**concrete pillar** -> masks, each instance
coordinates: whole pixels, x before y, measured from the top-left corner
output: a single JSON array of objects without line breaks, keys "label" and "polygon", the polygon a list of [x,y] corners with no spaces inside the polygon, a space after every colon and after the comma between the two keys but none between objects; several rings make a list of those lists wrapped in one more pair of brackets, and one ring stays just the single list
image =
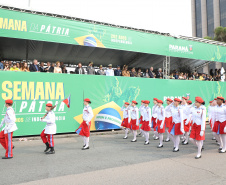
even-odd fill
[{"label": "concrete pillar", "polygon": [[206,64],[203,68],[203,73],[208,74],[209,74],[209,64]]},{"label": "concrete pillar", "polygon": [[206,0],[201,0],[201,10],[202,24],[202,36],[203,38],[207,36],[208,36],[207,27],[207,13],[206,4]]},{"label": "concrete pillar", "polygon": [[214,68],[219,69],[221,69],[222,65],[222,63],[220,62],[216,62],[216,67]]},{"label": "concrete pillar", "polygon": [[195,37],[196,37],[196,11],[195,0],[191,0],[191,9],[192,23],[192,36]]},{"label": "concrete pillar", "polygon": [[220,26],[220,6],[219,8],[220,5],[219,0],[213,0],[214,15],[214,30],[215,28]]}]

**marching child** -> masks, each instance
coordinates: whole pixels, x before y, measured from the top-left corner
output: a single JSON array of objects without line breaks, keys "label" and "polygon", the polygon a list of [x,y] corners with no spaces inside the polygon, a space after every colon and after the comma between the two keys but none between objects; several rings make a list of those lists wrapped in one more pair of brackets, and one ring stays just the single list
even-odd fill
[{"label": "marching child", "polygon": [[43,151],[47,154],[53,154],[55,153],[54,146],[54,136],[52,135],[56,134],[55,113],[52,111],[54,108],[51,103],[47,103],[46,106],[46,110],[47,112],[41,119],[42,122],[46,122],[46,125],[40,136],[43,142],[46,146],[46,149]]},{"label": "marching child", "polygon": [[[140,117],[139,122],[142,126],[143,121],[144,107],[144,100],[142,100],[141,103],[141,105],[139,109],[140,113]],[[142,130],[140,126],[140,133],[138,135],[140,136],[142,134]]]},{"label": "marching child", "polygon": [[12,107],[13,103],[13,100],[7,99],[9,100],[5,100],[5,105],[7,109],[6,112],[5,116],[1,123],[0,128],[2,128],[5,123],[5,126],[1,132],[0,133],[0,142],[4,149],[6,150],[5,157],[2,157],[2,159],[9,159],[13,158],[13,144],[12,142],[13,132],[17,130],[18,129],[16,123],[16,118],[15,113]]},{"label": "marching child", "polygon": [[171,107],[170,105],[173,101],[172,99],[168,98],[167,99],[167,106],[165,108],[165,127],[167,131],[167,137],[165,141],[165,142],[169,142],[170,140],[169,132],[168,131],[170,127],[172,124],[172,115],[170,107]]},{"label": "marching child", "polygon": [[125,135],[123,139],[127,139],[128,137],[128,133],[130,126],[129,122],[130,120],[130,112],[129,103],[127,102],[126,101],[121,109],[122,112],[123,110],[123,120],[121,126],[125,128],[124,131],[125,129]]},{"label": "marching child", "polygon": [[136,106],[138,103],[136,101],[132,101],[132,105],[130,109],[131,113],[131,122],[130,120],[131,129],[133,132],[134,137],[132,141],[130,142],[135,142],[137,141],[136,137],[137,133],[137,130],[139,130],[139,111],[137,107]]},{"label": "marching child", "polygon": [[157,98],[153,98],[154,107],[153,105],[152,110],[152,121],[151,128],[155,129],[154,130],[154,136],[153,134],[154,140],[158,140],[158,138],[159,140],[158,135],[155,131],[156,131],[155,127],[157,122],[156,123],[157,113],[157,107],[158,109],[157,101],[158,99]]}]

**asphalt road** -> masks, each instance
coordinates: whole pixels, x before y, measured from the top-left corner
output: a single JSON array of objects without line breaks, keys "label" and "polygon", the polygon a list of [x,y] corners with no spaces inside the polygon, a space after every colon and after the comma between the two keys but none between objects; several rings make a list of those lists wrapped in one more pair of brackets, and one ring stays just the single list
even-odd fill
[{"label": "asphalt road", "polygon": [[[196,147],[191,144],[184,146],[180,145],[180,152],[172,153],[173,146],[172,142],[164,143],[164,148],[157,149],[158,141],[154,141],[151,136],[150,145],[144,145],[144,138],[138,136],[138,142],[131,144],[132,135],[130,134],[127,140],[123,139],[123,134],[92,135],[90,139],[90,149],[85,151],[81,150],[83,144],[81,138],[75,134],[70,137],[62,138],[55,138],[55,146],[56,154],[52,155],[47,155],[43,153],[45,147],[41,140],[35,140],[19,142],[17,138],[13,140],[16,147],[14,150],[14,158],[10,160],[4,160],[0,159],[0,184],[47,184],[99,184],[153,184],[225,184],[226,180],[226,154],[218,154],[216,142],[211,140],[212,136],[207,125],[206,141],[204,143],[205,149],[202,154],[202,158],[197,160],[193,158],[196,156]],[[4,151],[1,146],[0,153],[4,157]]]}]

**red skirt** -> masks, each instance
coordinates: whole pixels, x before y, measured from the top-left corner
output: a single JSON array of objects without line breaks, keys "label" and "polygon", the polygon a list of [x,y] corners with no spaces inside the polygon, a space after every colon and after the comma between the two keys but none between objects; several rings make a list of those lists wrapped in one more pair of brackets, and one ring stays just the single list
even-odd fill
[{"label": "red skirt", "polygon": [[141,127],[142,130],[145,131],[151,131],[151,129],[149,125],[149,121],[143,121],[143,123]]},{"label": "red skirt", "polygon": [[181,123],[175,123],[173,122],[168,131],[171,135],[183,135],[183,134],[180,129],[181,125]]},{"label": "red skirt", "polygon": [[139,126],[136,125],[136,120],[131,119],[130,126],[131,124],[130,129],[135,130],[139,130]]},{"label": "red skirt", "polygon": [[226,126],[226,121],[222,122],[222,123],[218,121],[217,120],[214,124],[213,130],[212,131],[218,134],[226,134],[224,131],[224,127]]},{"label": "red skirt", "polygon": [[190,136],[190,138],[197,140],[205,140],[205,133],[204,131],[204,135],[202,136],[200,136],[201,126],[202,125],[196,125],[196,124],[195,122],[192,126]]},{"label": "red skirt", "polygon": [[161,120],[158,120],[155,128],[158,133],[165,133],[165,126],[164,124],[162,129],[160,128],[162,121]]},{"label": "red skirt", "polygon": [[155,132],[156,131],[155,126],[156,128],[156,118],[152,117],[152,129],[153,127]]},{"label": "red skirt", "polygon": [[190,121],[187,125],[185,124],[187,120],[186,118],[183,122],[184,122],[184,130],[185,132],[189,132],[191,124],[191,123]]},{"label": "red skirt", "polygon": [[139,120],[139,124],[143,124],[143,116],[140,116]]},{"label": "red skirt", "polygon": [[130,128],[130,125],[128,121],[128,118],[124,118],[122,122],[121,126],[128,128]]},{"label": "red skirt", "polygon": [[90,127],[91,123],[90,121],[88,126],[86,123],[86,121],[83,121],[79,127],[75,132],[80,135],[82,136],[89,137],[90,135]]},{"label": "red skirt", "polygon": [[172,125],[172,117],[168,117],[170,118],[165,118],[165,123],[167,129],[168,127],[169,129],[170,125]]}]

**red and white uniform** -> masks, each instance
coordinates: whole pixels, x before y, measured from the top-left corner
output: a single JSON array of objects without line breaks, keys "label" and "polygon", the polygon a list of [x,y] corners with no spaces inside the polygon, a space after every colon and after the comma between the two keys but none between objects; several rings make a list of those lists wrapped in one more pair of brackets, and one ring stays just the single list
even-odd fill
[{"label": "red and white uniform", "polygon": [[131,120],[130,123],[131,127],[129,127],[133,130],[139,130],[139,111],[137,107],[135,105],[134,107],[130,107],[131,116]]},{"label": "red and white uniform", "polygon": [[151,127],[155,129],[153,130],[156,131],[155,127],[157,122],[156,123],[157,115],[157,110],[158,106],[156,103],[152,108],[152,123]]},{"label": "red and white uniform", "polygon": [[13,132],[17,130],[18,129],[16,123],[16,118],[15,113],[12,107],[8,107],[6,111],[5,117],[4,118],[1,123],[0,128],[2,128],[5,123],[5,126],[0,133],[0,142],[1,144],[5,149],[6,150],[5,157],[10,158],[8,157],[13,157],[13,149],[12,151],[13,145],[12,141],[13,133]]},{"label": "red and white uniform", "polygon": [[213,129],[213,125],[214,125],[212,120],[213,114],[215,107],[216,106],[211,106],[211,104],[208,108],[208,119],[211,129]]},{"label": "red and white uniform", "polygon": [[181,105],[181,107],[183,110],[183,116],[184,130],[185,132],[189,132],[191,124],[190,119],[191,121],[191,117],[189,116],[191,116],[190,112],[189,108],[190,110],[190,106],[186,104],[185,105]]},{"label": "red and white uniform", "polygon": [[93,114],[92,108],[88,105],[84,107],[83,112],[83,121],[80,126],[76,131],[78,134],[79,132],[79,135],[87,137],[91,136],[90,135],[90,131],[91,121],[94,115]]},{"label": "red and white uniform", "polygon": [[200,108],[194,107],[190,109],[190,113],[192,114],[192,118],[193,122],[191,131],[190,136],[190,138],[197,140],[205,140],[205,132],[204,132],[203,136],[200,136],[200,132],[205,130],[206,124],[206,108],[203,106],[198,107]]},{"label": "red and white uniform", "polygon": [[47,116],[43,119],[42,118],[42,122],[46,122],[46,125],[40,136],[41,136],[43,143],[47,143],[47,142],[49,143],[49,147],[54,147],[54,139],[53,135],[56,134],[56,127],[55,118],[55,114],[52,110],[48,112]]},{"label": "red and white uniform", "polygon": [[163,106],[160,107],[159,106],[156,110],[158,111],[156,111],[157,113],[157,123],[155,128],[158,133],[165,133],[165,110]]},{"label": "red and white uniform", "polygon": [[183,109],[179,107],[177,107],[173,105],[172,105],[171,109],[172,117],[172,122],[173,122],[171,126],[168,131],[171,135],[182,135],[184,133],[183,114]]},{"label": "red and white uniform", "polygon": [[172,125],[172,116],[171,109],[171,105],[167,105],[165,108],[165,127],[168,128]]},{"label": "red and white uniform", "polygon": [[146,106],[142,105],[141,105],[139,109],[140,113],[141,117],[140,115],[139,123],[142,124],[143,122],[144,108]]},{"label": "red and white uniform", "polygon": [[214,124],[213,129],[212,131],[218,134],[226,134],[224,131],[224,129],[226,125],[226,106],[224,106],[223,104],[220,106],[218,105],[213,109],[212,120]]},{"label": "red and white uniform", "polygon": [[151,129],[150,125],[151,123],[152,116],[151,115],[151,108],[149,107],[144,107],[144,110],[143,123],[141,127],[142,130],[145,131],[150,131]]},{"label": "red and white uniform", "polygon": [[129,125],[130,117],[130,110],[129,105],[127,108],[123,106],[121,109],[122,112],[123,110],[123,120],[121,126],[123,127],[130,128],[130,123]]}]

